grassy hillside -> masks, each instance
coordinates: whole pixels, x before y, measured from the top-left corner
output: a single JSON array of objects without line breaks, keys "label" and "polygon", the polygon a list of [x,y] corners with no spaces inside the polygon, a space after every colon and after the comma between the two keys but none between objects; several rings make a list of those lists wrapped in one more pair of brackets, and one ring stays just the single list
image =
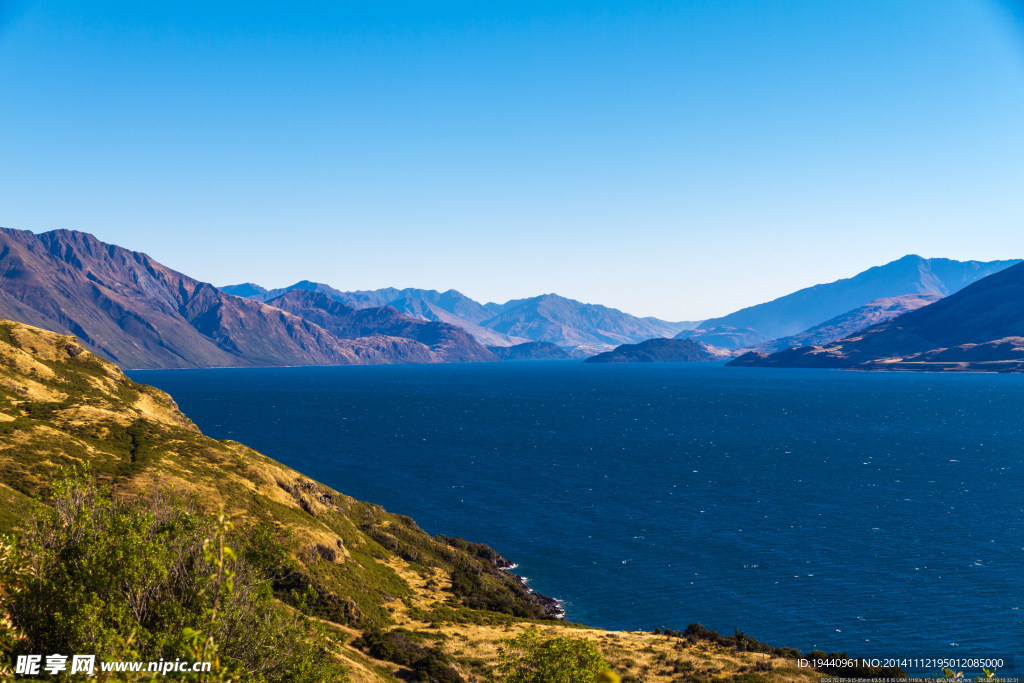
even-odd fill
[{"label": "grassy hillside", "polygon": [[311,598],[294,606],[327,625],[332,642],[327,650],[348,668],[353,681],[416,679],[410,668],[427,653],[451,666],[463,680],[495,680],[499,642],[538,625],[544,634],[589,638],[625,680],[648,681],[705,680],[742,676],[747,681],[817,679],[817,673],[796,669],[791,652],[754,653],[750,640],[608,632],[552,620],[550,603],[528,591],[503,568],[507,563],[489,547],[424,532],[410,519],[343,495],[241,444],[206,438],[161,391],[132,382],[114,365],[88,352],[75,338],[16,323],[0,322],[0,531],[18,531],[30,514],[35,500],[50,501],[60,468],[88,465],[96,478],[122,500],[140,500],[159,490],[193,493],[201,507],[215,512],[221,505],[237,526],[261,525],[292,536],[292,552],[298,571],[274,583],[274,595],[285,602],[299,590]]}]

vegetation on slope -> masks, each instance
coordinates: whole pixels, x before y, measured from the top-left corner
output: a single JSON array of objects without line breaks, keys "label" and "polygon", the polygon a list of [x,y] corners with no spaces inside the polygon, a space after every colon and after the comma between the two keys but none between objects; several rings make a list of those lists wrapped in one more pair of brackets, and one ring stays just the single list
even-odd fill
[{"label": "vegetation on slope", "polygon": [[[11,622],[0,623],[0,634],[20,652],[84,649],[106,658],[196,656],[214,646],[224,665],[220,676],[237,680],[392,680],[487,681],[500,677],[503,643],[537,627],[544,639],[585,639],[625,681],[723,680],[757,671],[758,681],[811,680],[818,675],[773,652],[750,652],[726,641],[678,641],[648,633],[614,633],[553,620],[551,603],[532,593],[505,570],[509,563],[487,546],[425,533],[411,520],[341,494],[238,443],[205,438],[163,392],[131,382],[117,367],[92,355],[74,338],[15,323],[0,322],[0,531],[15,531],[21,540],[0,544],[0,601]],[[63,482],[60,472],[85,471]],[[221,544],[235,553],[210,554]]]}]

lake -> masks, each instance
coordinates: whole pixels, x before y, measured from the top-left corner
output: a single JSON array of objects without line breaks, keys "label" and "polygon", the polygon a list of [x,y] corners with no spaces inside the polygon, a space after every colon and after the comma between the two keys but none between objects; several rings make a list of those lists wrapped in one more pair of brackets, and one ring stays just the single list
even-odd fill
[{"label": "lake", "polygon": [[725,367],[720,364],[588,364],[558,361],[430,365],[135,371],[132,378],[167,390],[206,434],[242,442],[349,495],[413,517],[425,530],[487,543],[516,564],[535,590],[563,600],[569,619],[614,629],[684,628],[694,621],[731,635],[734,628],[775,645],[879,657],[1024,656],[1024,375],[878,373]]}]

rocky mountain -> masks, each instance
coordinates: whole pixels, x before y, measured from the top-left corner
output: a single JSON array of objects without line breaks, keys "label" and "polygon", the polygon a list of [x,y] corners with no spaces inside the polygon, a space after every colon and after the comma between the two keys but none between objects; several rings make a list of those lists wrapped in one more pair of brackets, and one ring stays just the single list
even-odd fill
[{"label": "rocky mountain", "polygon": [[411,288],[402,289],[390,288],[344,292],[322,283],[304,280],[287,287],[271,290],[249,283],[221,287],[221,291],[265,302],[295,290],[321,293],[337,301],[354,308],[373,308],[389,306],[404,314],[425,320],[446,323],[460,327],[475,337],[480,343],[488,345],[509,346],[529,340],[506,335],[476,324],[492,315],[484,306],[455,290],[443,292]]},{"label": "rocky mountain", "polygon": [[659,338],[645,341],[638,344],[623,344],[613,350],[584,359],[585,363],[657,362],[685,362],[718,360],[725,355],[719,350],[704,343],[686,339],[673,339]]},{"label": "rocky mountain", "polygon": [[381,340],[341,340],[315,324],[262,303],[225,294],[210,284],[200,282],[160,264],[144,254],[106,244],[85,233],[61,230],[39,234],[0,228],[0,316],[77,335],[87,347],[127,368],[334,364],[393,361],[398,359]]},{"label": "rocky mountain", "polygon": [[[340,302],[321,292],[301,289],[294,289],[268,301],[269,305],[297,316],[315,324],[341,339],[354,339],[382,335],[386,338],[399,338],[404,342],[413,341],[423,348],[416,354],[415,362],[440,362],[493,361],[497,358],[479,343],[474,337],[459,327],[441,322],[430,322],[404,315],[389,306],[356,309]],[[396,346],[412,360],[406,346]]]},{"label": "rocky mountain", "polygon": [[441,323],[432,326],[396,312],[378,316],[381,326],[361,325],[362,334],[337,335],[312,321],[262,302],[227,294],[207,283],[200,282],[160,264],[147,255],[104,243],[85,233],[61,230],[38,234],[0,228],[0,316],[77,335],[89,349],[127,368],[156,368],[311,365],[494,360],[493,356],[460,329]]},{"label": "rocky mountain", "polygon": [[784,350],[770,355],[750,353],[735,359],[730,365],[883,369],[997,370],[1024,371],[1024,264],[1018,264],[989,276],[947,297],[829,344]]},{"label": "rocky mountain", "polygon": [[983,278],[1020,262],[1020,260],[1009,260],[985,262],[931,258],[909,255],[897,260],[862,272],[850,278],[806,288],[766,303],[742,309],[724,317],[703,321],[701,328],[710,329],[723,325],[739,328],[750,328],[770,339],[794,335],[878,299],[914,294],[932,293],[947,296]]},{"label": "rocky mountain", "polygon": [[877,299],[865,305],[795,335],[766,342],[755,346],[753,350],[762,353],[771,353],[795,347],[824,345],[842,339],[874,325],[938,301],[943,296],[933,293],[927,293]]},{"label": "rocky mountain", "polygon": [[[272,608],[291,620],[309,618],[326,627],[316,635],[321,657],[331,658],[348,670],[343,680],[353,683],[383,683],[401,680],[441,680],[451,683],[498,680],[498,642],[541,626],[544,638],[567,637],[587,639],[626,680],[671,683],[682,670],[705,679],[746,675],[755,668],[773,675],[763,680],[817,682],[824,672],[797,668],[797,650],[772,648],[747,637],[726,637],[698,628],[682,648],[682,635],[607,631],[552,619],[558,604],[529,590],[521,579],[508,571],[512,564],[486,545],[423,531],[413,520],[343,494],[239,443],[215,440],[202,434],[165,392],[132,381],[116,366],[90,353],[76,337],[0,320],[0,533],[24,532],[31,517],[52,500],[58,469],[88,465],[89,476],[124,504],[158,505],[165,514],[181,498],[193,524],[220,509],[227,512],[236,529],[263,529],[262,546],[240,548],[228,537],[240,556],[277,559],[284,552],[289,564],[272,566],[259,585],[273,591]],[[132,614],[109,615],[106,600],[97,595],[90,604],[88,627],[116,622],[131,631]],[[145,566],[155,572],[166,557],[181,550],[172,545],[173,553],[147,553]],[[62,615],[61,628],[85,628],[83,614]],[[243,600],[247,582],[242,576],[231,595]],[[92,595],[85,586],[75,583],[60,588]],[[167,523],[159,539],[175,538],[173,525]],[[131,645],[141,651],[153,644],[139,640]],[[134,519],[126,534],[139,533]],[[117,653],[104,651],[97,660]]]},{"label": "rocky mountain", "polygon": [[564,349],[548,342],[528,342],[510,346],[492,346],[486,347],[501,360],[564,360],[572,358]]},{"label": "rocky mountain", "polygon": [[549,342],[561,347],[578,348],[582,355],[608,349],[618,344],[641,341],[648,338],[671,336],[682,330],[697,327],[695,322],[668,322],[651,317],[639,318],[608,307],[584,303],[552,294],[509,301],[503,304],[481,304],[455,290],[439,291],[410,288],[402,289],[391,288],[343,292],[322,283],[303,281],[286,288],[269,291],[252,284],[226,286],[221,289],[261,301],[269,301],[288,291],[299,290],[319,292],[354,308],[390,306],[402,313],[427,320],[442,322],[461,327],[487,346],[509,346],[530,341]]}]

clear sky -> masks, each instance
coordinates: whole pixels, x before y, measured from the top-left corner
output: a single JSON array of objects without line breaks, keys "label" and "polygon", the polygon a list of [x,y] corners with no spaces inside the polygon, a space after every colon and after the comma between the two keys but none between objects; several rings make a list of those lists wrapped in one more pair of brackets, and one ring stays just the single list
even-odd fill
[{"label": "clear sky", "polygon": [[501,301],[548,292],[669,319],[704,319],[913,253],[964,259],[1024,258],[1024,10],[1008,0],[875,0],[607,2],[589,1],[425,2],[15,2],[0,0],[0,225],[37,231],[60,227],[84,230],[217,285],[251,280],[272,288],[308,278],[346,289],[404,286],[460,290],[476,299]]}]

